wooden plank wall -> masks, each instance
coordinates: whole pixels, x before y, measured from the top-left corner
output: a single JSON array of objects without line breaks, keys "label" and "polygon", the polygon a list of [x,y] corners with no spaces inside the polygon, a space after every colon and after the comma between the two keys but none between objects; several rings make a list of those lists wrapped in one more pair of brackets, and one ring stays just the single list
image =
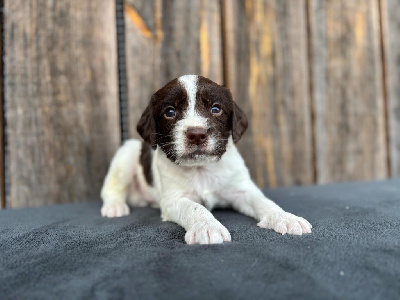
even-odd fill
[{"label": "wooden plank wall", "polygon": [[362,0],[343,1],[331,0],[312,0],[310,7],[311,40],[313,83],[313,98],[315,110],[316,165],[318,183],[337,181],[372,179],[382,179],[388,175],[385,121],[385,106],[383,90],[379,19],[379,4],[377,0],[366,1]]},{"label": "wooden plank wall", "polygon": [[161,0],[144,1],[138,0],[132,0],[130,1],[125,1],[124,8],[125,32],[125,39],[128,99],[128,109],[129,131],[130,137],[138,138],[139,136],[136,131],[136,124],[147,105],[152,94],[159,86],[160,54],[162,37],[161,24]]},{"label": "wooden plank wall", "polygon": [[252,174],[259,186],[277,186],[299,184],[309,184],[313,182],[311,119],[307,56],[307,35],[306,6],[304,0],[288,1],[253,0],[249,1],[236,0],[238,1],[224,1],[225,38],[226,42],[225,56],[228,72],[226,85],[232,90],[234,98],[245,111],[250,121],[250,130],[239,144],[239,148],[250,168]]},{"label": "wooden plank wall", "polygon": [[[200,74],[230,88],[235,99],[248,115],[251,126],[238,146],[260,188],[354,180],[378,179],[400,175],[400,4],[400,0],[198,0],[124,0],[125,44],[128,99],[127,108],[130,137],[138,137],[135,125],[153,93],[171,79],[184,74]],[[115,6],[114,0],[86,0],[34,1],[6,0],[4,25],[6,93],[9,151],[10,195],[8,201],[11,207],[94,200],[100,201],[99,190],[112,155],[120,143]],[[0,170],[0,183],[5,172]]]},{"label": "wooden plank wall", "polygon": [[117,84],[116,25],[114,1],[103,0],[77,1],[73,0],[51,1],[5,0],[5,50],[6,54],[5,75],[7,79],[6,95],[11,188],[8,202],[11,207],[31,206],[45,204],[99,200],[100,187],[110,160],[120,141],[118,95]]},{"label": "wooden plank wall", "polygon": [[[0,62],[0,209],[4,209],[6,207],[5,186],[5,147],[4,136],[5,138],[4,130],[5,126],[4,121],[4,113],[3,109],[4,105],[3,98],[3,63]],[[3,31],[3,12],[0,12],[0,33],[4,32]],[[3,42],[1,37],[0,39],[0,57],[3,57],[2,49],[3,49],[2,44]],[[3,5],[3,1],[0,1],[0,9]]]},{"label": "wooden plank wall", "polygon": [[384,68],[386,72],[385,82],[387,90],[388,122],[388,128],[389,132],[388,137],[389,142],[390,164],[392,176],[400,177],[400,0],[381,0],[383,46],[384,52]]},{"label": "wooden plank wall", "polygon": [[176,0],[165,1],[157,0],[146,1],[136,0],[126,0],[124,5],[125,17],[127,75],[128,87],[129,128],[131,137],[138,137],[136,130],[136,124],[154,92],[170,80],[185,74],[201,74],[221,84],[223,83],[222,66],[222,50],[220,5],[219,1],[209,0],[196,1]]},{"label": "wooden plank wall", "polygon": [[[222,26],[222,41],[218,41],[218,25],[214,29],[213,53],[222,46],[222,64],[214,64],[213,71],[222,67],[223,84],[230,88],[235,99],[248,115],[251,126],[239,146],[253,177],[261,187],[386,178],[390,173],[390,164],[397,158],[390,159],[388,146],[384,71],[382,67],[382,51],[379,0],[366,1],[362,0],[301,0],[287,1],[265,0],[222,0],[220,7],[213,1],[214,8],[209,8],[209,1],[154,1],[152,10],[140,1],[126,0],[126,17],[133,10],[154,38],[150,46],[137,46],[140,25],[131,17],[126,20],[128,51],[128,72],[130,111],[130,126],[133,136],[137,137],[135,125],[151,94],[169,80],[185,73],[204,74],[205,69],[195,65],[204,61],[205,51],[197,46],[204,36],[199,28],[199,20],[215,9],[220,11]],[[147,31],[142,30],[140,38],[149,43],[150,39],[145,39]],[[138,61],[146,61],[146,66],[137,69]],[[396,141],[398,129],[394,129],[392,144]],[[152,71],[146,76],[140,72],[147,69]],[[146,101],[136,97],[144,92]],[[199,6],[208,8],[196,14],[193,10],[200,11]],[[159,15],[163,21],[156,21]]]}]

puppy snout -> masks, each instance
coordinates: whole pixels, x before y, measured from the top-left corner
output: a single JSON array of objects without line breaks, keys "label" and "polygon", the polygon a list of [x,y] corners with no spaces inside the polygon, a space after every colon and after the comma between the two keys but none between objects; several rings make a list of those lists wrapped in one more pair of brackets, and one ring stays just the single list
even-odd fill
[{"label": "puppy snout", "polygon": [[197,127],[192,127],[194,128],[189,128],[186,132],[186,136],[189,142],[190,143],[196,145],[200,145],[206,142],[207,138],[207,130],[203,128]]}]

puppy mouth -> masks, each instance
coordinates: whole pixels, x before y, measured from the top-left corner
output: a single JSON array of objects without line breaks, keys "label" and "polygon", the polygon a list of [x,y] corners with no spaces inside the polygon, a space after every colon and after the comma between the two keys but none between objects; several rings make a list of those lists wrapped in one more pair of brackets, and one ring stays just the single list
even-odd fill
[{"label": "puppy mouth", "polygon": [[218,141],[215,136],[208,133],[206,138],[200,138],[196,131],[193,133],[194,137],[190,136],[182,135],[182,132],[178,132],[176,140],[174,142],[174,148],[172,151],[167,149],[164,150],[171,161],[179,165],[186,166],[196,166],[205,165],[205,164],[218,161],[223,153],[218,152],[219,150],[218,145]]},{"label": "puppy mouth", "polygon": [[218,155],[212,152],[204,150],[205,149],[195,149],[185,153],[177,158],[175,162],[179,165],[188,166],[202,166],[205,164],[218,161],[219,159]]},{"label": "puppy mouth", "polygon": [[210,153],[207,151],[198,147],[193,148],[195,149],[187,149],[187,152],[184,154],[182,156],[183,159],[196,159],[201,158],[207,156],[212,156],[212,153]]}]

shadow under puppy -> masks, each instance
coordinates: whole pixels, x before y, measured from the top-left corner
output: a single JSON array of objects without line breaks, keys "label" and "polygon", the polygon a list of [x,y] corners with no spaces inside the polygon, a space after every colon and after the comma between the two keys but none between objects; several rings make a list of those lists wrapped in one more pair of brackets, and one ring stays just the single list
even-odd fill
[{"label": "shadow under puppy", "polygon": [[130,214],[126,203],[136,206],[150,205],[160,207],[162,220],[175,222],[186,229],[185,241],[189,244],[204,244],[221,243],[231,241],[230,233],[209,211],[216,207],[231,207],[239,212],[256,219],[259,227],[272,229],[279,233],[297,234],[310,233],[312,226],[307,220],[286,212],[272,201],[265,197],[259,188],[252,181],[247,168],[235,145],[247,129],[248,123],[246,116],[233,100],[229,90],[204,77],[195,75],[186,75],[171,81],[153,95],[138,124],[137,130],[145,142],[133,139],[126,141],[114,156],[102,189],[101,194],[104,203],[101,212],[104,217],[118,217]]}]

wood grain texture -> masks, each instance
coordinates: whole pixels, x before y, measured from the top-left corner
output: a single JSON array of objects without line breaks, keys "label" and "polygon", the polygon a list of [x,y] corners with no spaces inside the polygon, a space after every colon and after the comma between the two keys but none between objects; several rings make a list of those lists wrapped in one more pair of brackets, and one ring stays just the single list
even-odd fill
[{"label": "wood grain texture", "polygon": [[162,37],[161,0],[152,0],[148,1],[134,0],[126,0],[124,6],[125,33],[126,67],[128,98],[128,103],[129,137],[139,138],[136,128],[137,123],[142,113],[148,104],[152,94],[159,88],[161,43]]},{"label": "wood grain texture", "polygon": [[387,174],[385,126],[385,118],[382,79],[382,65],[380,47],[379,16],[378,1],[350,0],[311,0],[310,12],[312,47],[313,90],[315,111],[315,127],[317,166],[317,177],[318,183],[338,181],[386,178]]},{"label": "wood grain texture", "polygon": [[247,1],[237,0],[233,1],[223,1],[224,24],[225,66],[227,84],[232,91],[235,99],[248,115],[251,127],[238,145],[254,178],[260,187],[267,186],[271,187],[298,184],[308,184],[313,182],[312,147],[310,105],[307,56],[307,37],[306,6],[304,0],[288,1],[257,0]]},{"label": "wood grain texture", "polygon": [[163,16],[162,23],[163,37],[161,53],[161,70],[160,83],[163,85],[174,78],[187,74],[195,74],[202,75],[222,85],[223,74],[222,63],[221,13],[220,1],[208,0],[193,1],[179,0],[163,0]]},{"label": "wood grain texture", "polygon": [[[3,113],[4,115],[3,109],[4,105],[3,92],[3,84],[1,84],[4,80],[3,75],[3,60],[1,60],[0,64],[0,123],[0,209],[4,209],[6,207],[5,190],[5,156],[4,149],[5,151],[4,134],[4,124]],[[0,16],[0,33],[3,32],[2,26],[3,22],[3,14],[1,11]],[[3,57],[2,44],[4,40],[0,39],[0,57]],[[0,8],[3,9],[3,1],[0,1]]]},{"label": "wood grain texture", "polygon": [[126,51],[128,91],[129,126],[131,137],[138,137],[136,130],[136,125],[141,115],[148,103],[152,94],[170,80],[185,74],[199,74],[207,77],[221,84],[223,80],[222,65],[221,15],[219,1],[209,0],[194,1],[178,0],[170,0],[166,1],[158,0],[143,1],[137,0],[126,0],[124,9],[125,13]]},{"label": "wood grain texture", "polygon": [[99,200],[100,188],[111,158],[120,142],[117,83],[115,7],[114,1],[103,0],[77,1],[72,0],[58,1],[38,1],[6,0],[5,5],[5,17],[6,87],[9,152],[11,186],[9,203],[11,207],[32,206],[45,204]]},{"label": "wood grain texture", "polygon": [[393,176],[400,177],[400,0],[381,0],[383,33],[383,46],[385,53],[386,87],[387,88],[389,127],[389,146],[391,170]]}]

